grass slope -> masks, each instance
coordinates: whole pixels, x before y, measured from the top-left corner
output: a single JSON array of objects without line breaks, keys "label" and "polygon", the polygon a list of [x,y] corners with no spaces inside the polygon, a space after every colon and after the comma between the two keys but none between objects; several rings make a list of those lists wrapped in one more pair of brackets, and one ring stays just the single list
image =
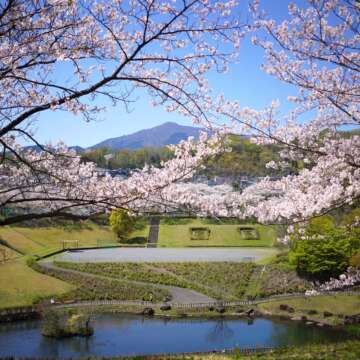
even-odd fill
[{"label": "grass slope", "polygon": [[[0,237],[15,248],[24,253],[31,255],[43,255],[49,252],[61,249],[63,240],[79,240],[79,247],[95,247],[99,244],[114,245],[118,244],[116,237],[108,226],[101,226],[91,223],[79,229],[69,229],[61,227],[4,227],[0,228]],[[134,231],[131,236],[135,238],[138,237],[147,237],[148,233],[148,225],[140,229]]]},{"label": "grass slope", "polygon": [[[82,298],[86,298],[85,294],[91,298],[96,297],[99,291],[86,291],[90,289],[87,283],[85,287],[79,282],[69,281],[65,278],[61,280],[37,272],[27,266],[24,257],[3,245],[0,245],[0,249],[5,249],[8,259],[14,259],[5,263],[0,263],[0,308],[4,308],[31,305],[43,297],[55,296],[62,297],[65,293],[76,294],[74,288],[77,287],[79,293],[82,287]],[[2,240],[21,252],[28,255],[44,255],[50,252],[62,248],[61,240],[79,240],[79,247],[97,246],[98,240],[107,244],[118,244],[116,237],[107,226],[100,226],[92,223],[73,229],[64,227],[4,227],[0,228],[0,236]],[[135,295],[127,289],[129,286],[118,289],[118,293],[129,294],[141,299],[148,289],[140,289]],[[148,226],[145,226],[133,232],[132,237],[147,237],[148,231]],[[107,292],[111,293],[111,288],[107,287]]]},{"label": "grass slope", "polygon": [[[336,316],[359,314],[360,310],[360,295],[336,294],[338,295],[328,295],[312,297],[307,297],[288,299],[277,300],[261,304],[257,307],[263,312],[279,316],[290,314],[279,309],[280,304],[286,304],[294,308],[295,312],[290,315],[293,316],[306,316],[309,318],[316,320],[324,320],[323,311],[330,311],[334,316],[326,317],[326,322],[333,323],[338,323],[340,319]],[[316,310],[318,313],[309,315],[309,310]]]},{"label": "grass slope", "polygon": [[[276,227],[272,226],[266,226],[255,224],[248,225],[257,229],[260,236],[260,240],[243,240],[238,230],[240,224],[228,223],[217,223],[211,222],[205,219],[191,219],[184,221],[179,220],[174,222],[173,224],[165,219],[162,219],[159,234],[158,247],[187,247],[210,246],[221,246],[225,247],[240,246],[249,246],[256,247],[265,246],[267,247],[272,246],[276,238]],[[191,240],[188,229],[192,227],[208,227],[211,232],[209,240]],[[247,225],[241,224],[241,226],[247,226]]]},{"label": "grass slope", "polygon": [[356,360],[360,359],[360,340],[349,340],[349,341],[325,344],[310,344],[292,347],[288,347],[264,353],[252,354],[242,354],[236,351],[232,354],[215,354],[193,355],[178,355],[162,357],[156,356],[140,356],[129,358],[139,360],[143,359],[150,360],[181,360],[232,360],[230,359],[238,360],[242,359],[247,360],[326,360]]},{"label": "grass slope", "polygon": [[11,261],[4,264],[0,265],[0,308],[4,308],[22,306],[28,306],[39,300],[40,298],[55,295],[59,295],[72,290],[74,287],[62,281],[37,272],[27,266],[22,258],[21,260]]}]

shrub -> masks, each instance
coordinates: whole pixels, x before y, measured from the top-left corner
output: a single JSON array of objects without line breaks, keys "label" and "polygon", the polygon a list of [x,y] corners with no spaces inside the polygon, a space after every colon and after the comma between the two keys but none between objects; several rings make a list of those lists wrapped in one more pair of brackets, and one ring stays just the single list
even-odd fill
[{"label": "shrub", "polygon": [[111,213],[109,218],[109,222],[112,230],[116,235],[118,237],[119,241],[126,241],[133,230],[135,222],[135,218],[131,216],[127,210],[121,209],[114,209]]},{"label": "shrub", "polygon": [[51,310],[50,311],[46,311],[43,317],[43,322],[42,335],[50,337],[58,338],[78,335],[83,336],[88,336],[93,334],[93,329],[90,325],[90,319],[88,315],[82,314],[61,314],[55,311]]},{"label": "shrub", "polygon": [[311,219],[308,226],[307,227],[306,231],[308,235],[322,235],[327,234],[335,229],[335,225],[333,220],[331,216],[326,215]]},{"label": "shrub", "polygon": [[337,277],[346,270],[349,264],[349,260],[352,254],[357,247],[358,239],[356,239],[341,229],[336,229],[324,235],[312,236],[308,236],[303,239],[298,239],[289,254],[289,258],[291,263],[295,264],[299,272],[321,280],[325,280],[331,277]]},{"label": "shrub", "polygon": [[36,259],[32,256],[27,256],[26,259],[26,265],[31,268],[35,267],[36,263]]}]

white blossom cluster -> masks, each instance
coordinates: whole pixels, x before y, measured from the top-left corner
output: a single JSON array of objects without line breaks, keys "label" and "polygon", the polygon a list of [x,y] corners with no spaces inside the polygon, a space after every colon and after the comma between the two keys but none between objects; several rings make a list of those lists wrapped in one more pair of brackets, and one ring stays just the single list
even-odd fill
[{"label": "white blossom cluster", "polygon": [[346,272],[346,273],[340,275],[338,279],[332,278],[327,282],[319,286],[319,290],[324,291],[329,291],[345,289],[360,284],[360,271],[359,269],[349,268]]},{"label": "white blossom cluster", "polygon": [[[15,139],[9,139],[9,147],[16,148],[21,158],[14,157],[0,165],[0,206],[14,209],[18,207],[26,208],[30,212],[35,212],[41,214],[76,214],[84,212],[88,214],[94,214],[116,208],[125,208],[135,211],[144,210],[173,183],[191,178],[207,158],[213,156],[223,149],[224,143],[222,134],[218,134],[209,138],[206,132],[202,132],[198,141],[191,138],[172,147],[174,158],[162,164],[160,168],[148,166],[141,170],[135,171],[126,179],[111,176],[107,173],[104,177],[96,171],[96,165],[90,162],[82,163],[80,157],[73,152],[68,150],[65,145],[60,145],[48,151],[37,152],[33,150],[22,151],[19,145],[14,144]],[[174,193],[170,199],[177,198]]]},{"label": "white blossom cluster", "polygon": [[289,5],[289,19],[279,24],[266,16],[257,3],[250,8],[255,20],[253,27],[254,33],[253,43],[264,48],[266,62],[263,69],[283,83],[293,84],[299,95],[290,97],[295,104],[294,111],[282,118],[278,112],[279,102],[274,100],[268,108],[261,111],[242,107],[238,101],[228,101],[221,95],[214,105],[214,112],[221,118],[225,118],[231,121],[233,125],[232,131],[251,136],[253,140],[259,144],[278,144],[281,148],[280,161],[268,163],[269,167],[281,169],[295,163],[300,165],[296,173],[275,180],[268,178],[246,189],[242,194],[238,209],[243,208],[246,216],[254,216],[262,222],[299,222],[347,204],[353,204],[360,196],[360,137],[357,132],[348,136],[339,130],[349,130],[360,129],[360,31],[360,10],[358,0],[312,0],[305,9],[293,4]]}]

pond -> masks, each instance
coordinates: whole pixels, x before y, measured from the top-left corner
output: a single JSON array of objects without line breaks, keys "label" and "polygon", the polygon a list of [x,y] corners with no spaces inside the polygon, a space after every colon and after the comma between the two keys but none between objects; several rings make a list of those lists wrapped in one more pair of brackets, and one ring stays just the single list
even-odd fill
[{"label": "pond", "polygon": [[301,322],[259,318],[249,322],[245,319],[179,319],[147,318],[138,315],[122,314],[101,314],[93,317],[94,335],[88,338],[75,337],[58,340],[41,336],[41,321],[20,322],[0,325],[0,357],[10,356],[21,357],[86,357],[90,356],[109,357],[120,355],[132,355],[207,351],[227,349],[241,347],[299,345],[311,342],[325,342],[345,340],[348,336],[344,333],[338,330],[326,327],[308,326]]}]

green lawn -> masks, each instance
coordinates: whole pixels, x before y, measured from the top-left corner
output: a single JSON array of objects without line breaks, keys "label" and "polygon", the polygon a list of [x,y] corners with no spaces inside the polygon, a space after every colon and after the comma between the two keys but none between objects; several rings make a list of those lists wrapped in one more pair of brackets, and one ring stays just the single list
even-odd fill
[{"label": "green lawn", "polygon": [[[158,360],[216,360],[238,360],[242,359],[247,360],[356,360],[360,359],[360,340],[348,340],[350,341],[327,343],[329,344],[306,344],[298,346],[287,347],[270,351],[265,353],[251,354],[243,354],[236,351],[232,354],[218,354],[196,355],[175,355],[163,357],[157,357]],[[136,359],[140,359],[138,356]]]},{"label": "green lawn", "polygon": [[41,299],[39,298],[55,295],[60,295],[73,289],[74,287],[62,281],[39,273],[28,267],[25,263],[24,259],[12,261],[0,265],[0,309],[9,307],[24,306],[32,305],[34,301]]},{"label": "green lawn", "polygon": [[[61,249],[63,240],[79,240],[79,247],[96,247],[98,244],[103,245],[118,245],[116,237],[108,226],[101,226],[91,223],[87,223],[81,229],[69,229],[62,227],[4,227],[0,228],[0,237],[15,248],[26,254],[33,255],[43,255],[49,252]],[[134,231],[131,235],[132,238],[147,238],[149,226],[146,225],[141,228]]]},{"label": "green lawn", "polygon": [[[334,316],[326,318],[326,321],[333,323],[337,323],[338,321],[337,315],[347,315],[358,314],[360,310],[360,295],[336,294],[338,295],[328,295],[312,297],[305,297],[289,299],[283,299],[260,304],[258,306],[260,310],[270,313],[273,315],[290,315],[287,312],[279,309],[279,304],[286,304],[294,308],[295,312],[291,314],[291,316],[305,316],[319,320],[324,320],[323,313],[324,311],[328,311],[334,314]],[[318,314],[307,315],[309,310],[316,310]]]},{"label": "green lawn", "polygon": [[[26,265],[24,256],[0,244],[0,249],[5,249],[8,259],[17,259],[0,264],[0,308],[23,306],[28,306],[43,297],[62,297],[79,293],[85,297],[98,293],[85,290],[95,284],[85,283],[78,287],[79,282],[70,281],[66,278],[58,279],[37,272]],[[0,238],[16,249],[27,255],[43,255],[62,248],[62,240],[78,240],[80,247],[97,246],[99,242],[102,245],[118,244],[116,237],[107,226],[100,226],[90,222],[74,227],[63,227],[59,226],[45,227],[0,227]],[[122,284],[118,291],[119,284],[116,282],[116,290],[124,296],[130,295],[140,300],[148,288],[141,288],[138,292],[132,291],[124,291],[131,286]],[[130,234],[132,239],[147,238],[149,226],[145,223]],[[110,287],[107,287],[99,280],[97,286],[100,292],[105,288],[109,294]],[[74,290],[76,285],[78,289]]]},{"label": "green lawn", "polygon": [[[273,245],[277,235],[276,227],[272,226],[235,224],[233,223],[222,223],[218,225],[211,221],[198,219],[188,219],[184,220],[180,219],[171,220],[162,218],[159,233],[158,247],[188,247],[211,246],[234,246],[269,247]],[[79,240],[79,247],[91,247],[101,245],[118,245],[116,237],[111,231],[109,227],[97,225],[91,222],[86,222],[85,224],[74,229],[60,226],[48,227],[24,227],[16,226],[0,228],[0,237],[14,247],[25,254],[36,255],[43,255],[49,252],[61,249],[63,240]],[[127,243],[128,245],[139,244],[145,245],[149,230],[149,226],[147,220],[140,220]],[[191,240],[189,229],[192,227],[208,227],[211,231],[209,240]],[[239,226],[250,226],[256,229],[259,234],[259,239],[255,240],[244,240],[238,230]]]},{"label": "green lawn", "polygon": [[[277,236],[276,227],[274,226],[266,226],[255,224],[241,224],[225,223],[215,224],[207,220],[197,219],[190,219],[186,221],[174,221],[174,224],[169,223],[166,219],[162,219],[159,234],[158,247],[190,247],[213,246],[217,246],[230,247],[234,246],[253,247],[272,246]],[[208,227],[211,231],[209,240],[191,240],[189,229],[192,227]],[[238,230],[239,226],[248,226],[256,229],[260,235],[258,240],[244,240]]]}]

